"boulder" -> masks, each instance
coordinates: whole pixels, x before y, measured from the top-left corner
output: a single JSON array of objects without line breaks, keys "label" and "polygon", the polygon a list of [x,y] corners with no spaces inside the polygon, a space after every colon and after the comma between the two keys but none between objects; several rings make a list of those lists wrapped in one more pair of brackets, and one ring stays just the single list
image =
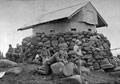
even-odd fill
[{"label": "boulder", "polygon": [[0,78],[1,78],[5,75],[6,71],[2,71],[1,73],[0,71]]},{"label": "boulder", "polygon": [[81,66],[80,69],[82,73],[85,73],[90,74],[90,69],[83,66]]},{"label": "boulder", "polygon": [[115,68],[114,67],[114,71],[120,71],[120,66],[119,66]]},{"label": "boulder", "polygon": [[105,58],[101,55],[97,55],[96,54],[95,59],[103,59]]},{"label": "boulder", "polygon": [[48,40],[48,38],[46,37],[44,37],[40,40],[43,42],[49,41]]},{"label": "boulder", "polygon": [[63,69],[64,65],[62,62],[58,62],[56,63],[55,63],[51,65],[52,73],[55,74],[60,75],[61,73],[61,69]]},{"label": "boulder", "polygon": [[86,63],[86,61],[82,60],[78,60],[77,63],[78,66],[81,67],[79,66],[84,66]]},{"label": "boulder", "polygon": [[100,65],[102,69],[108,69],[116,67],[115,66],[109,62],[110,61],[106,58],[103,60],[102,61],[100,64]]},{"label": "boulder", "polygon": [[73,72],[75,65],[74,67],[74,63],[70,62],[67,64],[66,64],[62,70],[62,72],[65,76],[69,76],[73,75],[74,72]]},{"label": "boulder", "polygon": [[12,73],[17,75],[21,73],[23,71],[21,67],[13,67],[15,68],[11,68],[6,71],[6,73]]},{"label": "boulder", "polygon": [[0,59],[0,68],[10,67],[14,67],[17,66],[17,63],[6,59]]},{"label": "boulder", "polygon": [[56,47],[58,45],[58,41],[56,40],[52,40],[51,43],[53,47]]},{"label": "boulder", "polygon": [[100,68],[100,66],[98,62],[96,60],[93,64],[94,71],[95,70],[101,69]]},{"label": "boulder", "polygon": [[66,40],[62,37],[59,37],[58,42],[60,43],[64,43],[65,41]]},{"label": "boulder", "polygon": [[62,79],[62,80],[67,82],[71,84],[82,84],[82,82],[81,75],[75,75],[65,78]]},{"label": "boulder", "polygon": [[110,64],[103,64],[105,65],[101,65],[102,70],[103,69],[107,69],[114,68],[114,65]]},{"label": "boulder", "polygon": [[91,54],[87,54],[87,55],[82,56],[82,59],[91,59],[92,57],[92,55]]}]

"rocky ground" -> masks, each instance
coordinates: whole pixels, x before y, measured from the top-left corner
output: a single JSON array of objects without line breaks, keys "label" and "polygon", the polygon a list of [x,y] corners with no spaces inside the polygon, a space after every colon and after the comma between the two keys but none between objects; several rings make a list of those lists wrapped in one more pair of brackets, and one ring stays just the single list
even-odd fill
[{"label": "rocky ground", "polygon": [[[33,70],[37,67],[38,67],[38,65],[30,64],[19,64],[19,66],[23,68],[23,72],[22,73],[18,75],[12,74],[8,73],[10,74],[5,74],[3,78],[0,79],[0,84],[78,84],[80,83],[76,83],[78,82],[74,80],[63,81],[62,79],[64,79],[57,76],[49,75],[50,76],[45,76],[37,74],[33,74]],[[120,84],[119,80],[120,74],[120,72],[105,73],[99,70],[100,71],[96,71],[89,73],[91,74],[84,74],[83,73],[82,78],[88,82],[88,84]]]}]

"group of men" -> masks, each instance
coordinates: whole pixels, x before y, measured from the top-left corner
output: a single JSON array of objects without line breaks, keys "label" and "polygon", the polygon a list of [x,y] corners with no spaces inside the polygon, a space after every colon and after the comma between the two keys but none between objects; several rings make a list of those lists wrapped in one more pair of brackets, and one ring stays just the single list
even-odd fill
[{"label": "group of men", "polygon": [[[51,55],[50,51],[47,49],[45,48],[47,47],[42,48],[42,49],[40,48],[38,52],[39,52],[36,56],[38,55],[38,56],[37,58],[40,59],[38,60],[42,62],[43,66],[38,69],[40,70],[38,70],[40,73],[47,74],[49,73],[50,67],[51,65],[58,62],[62,62],[64,64],[68,64],[66,63],[71,62],[75,63],[77,59],[78,61],[82,55],[80,44],[82,43],[78,40],[75,40],[75,42],[73,46],[73,49],[68,52],[67,49],[68,49],[68,45],[64,42],[63,42],[59,44],[59,48],[58,51]],[[9,46],[8,52],[6,54],[6,58],[12,61],[19,63],[24,61],[25,60],[25,56],[23,55],[27,54],[23,52],[22,45],[21,47],[18,43],[16,46],[16,48],[13,48],[11,44]],[[34,55],[34,59],[36,59],[36,57]]]},{"label": "group of men", "polygon": [[80,48],[81,42],[79,40],[75,40],[75,42],[72,49],[68,52],[67,49],[68,49],[68,45],[65,43],[64,42],[59,44],[59,48],[57,52],[55,52],[52,56],[48,57],[50,58],[48,59],[44,62],[42,67],[37,68],[37,72],[41,74],[49,74],[51,69],[50,68],[51,65],[55,63],[60,62],[64,64],[65,65],[71,62],[76,64],[77,61],[80,60],[81,56],[82,56],[81,47]]},{"label": "group of men", "polygon": [[23,59],[23,52],[22,47],[18,44],[17,43],[16,48],[13,48],[11,44],[9,44],[9,48],[6,54],[6,58],[9,60],[16,62],[22,62],[23,61],[22,57]]},{"label": "group of men", "polygon": [[[31,39],[31,42],[29,47],[24,51],[24,49],[21,45],[17,44],[16,47],[17,48],[13,48],[11,44],[9,46],[8,52],[6,54],[6,58],[12,61],[20,63],[20,62],[27,61],[28,61],[30,57],[31,61],[30,59],[31,63],[33,60],[38,59],[39,62],[42,62],[42,67],[38,68],[38,72],[45,74],[48,74],[50,69],[50,66],[55,63],[59,62],[63,62],[61,63],[66,64],[70,62],[74,63],[81,58],[82,54],[81,50],[81,46],[82,42],[81,41],[77,39],[73,39],[71,42],[71,44],[66,42],[65,42],[64,38],[60,37],[59,38],[59,44],[57,43],[58,44],[57,47],[59,49],[55,49],[56,45],[56,41],[57,42],[55,38],[53,38],[52,42],[51,40],[51,44],[54,48],[53,50],[52,48],[52,53],[50,48],[47,48],[47,43],[46,45],[42,45],[44,44],[40,42],[39,43],[38,45],[36,39],[38,37],[33,37],[33,39]],[[50,43],[47,40],[48,44]]]}]

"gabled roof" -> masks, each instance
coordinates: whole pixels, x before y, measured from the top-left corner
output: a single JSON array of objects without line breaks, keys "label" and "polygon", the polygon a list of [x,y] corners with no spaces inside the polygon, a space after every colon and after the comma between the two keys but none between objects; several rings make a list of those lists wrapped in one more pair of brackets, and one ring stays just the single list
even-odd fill
[{"label": "gabled roof", "polygon": [[[22,28],[17,29],[19,30],[24,30],[29,29],[36,26],[44,23],[53,21],[65,18],[69,18],[68,19],[75,15],[76,13],[80,12],[81,8],[88,4],[89,3],[93,6],[90,2],[84,2],[86,3],[82,3],[72,6],[71,6],[61,9],[51,12],[47,13],[48,14],[40,15],[42,16],[38,19],[40,20],[37,20],[32,24],[29,26],[24,27]],[[105,21],[100,15],[94,7],[93,7],[96,11],[98,14],[98,18],[102,19],[99,21],[103,21],[103,25],[101,26],[107,26],[107,23]],[[98,25],[98,27],[102,27],[100,26]]]}]

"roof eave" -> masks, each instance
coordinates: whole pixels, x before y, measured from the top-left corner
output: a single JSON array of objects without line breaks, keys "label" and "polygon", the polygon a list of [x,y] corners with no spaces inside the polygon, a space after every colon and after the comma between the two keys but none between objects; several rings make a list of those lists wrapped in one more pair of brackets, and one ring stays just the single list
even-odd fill
[{"label": "roof eave", "polygon": [[100,25],[96,26],[96,28],[107,27],[109,26],[106,25]]},{"label": "roof eave", "polygon": [[34,24],[36,25],[32,25],[24,27],[17,29],[17,31],[21,31],[25,30],[30,29],[38,25],[39,24]]},{"label": "roof eave", "polygon": [[36,24],[28,26],[21,28],[20,28],[16,31],[21,31],[33,28],[39,25],[40,25],[51,22],[58,20],[67,18],[68,20],[68,17],[63,17],[65,18],[61,18],[53,20],[46,22]]}]

